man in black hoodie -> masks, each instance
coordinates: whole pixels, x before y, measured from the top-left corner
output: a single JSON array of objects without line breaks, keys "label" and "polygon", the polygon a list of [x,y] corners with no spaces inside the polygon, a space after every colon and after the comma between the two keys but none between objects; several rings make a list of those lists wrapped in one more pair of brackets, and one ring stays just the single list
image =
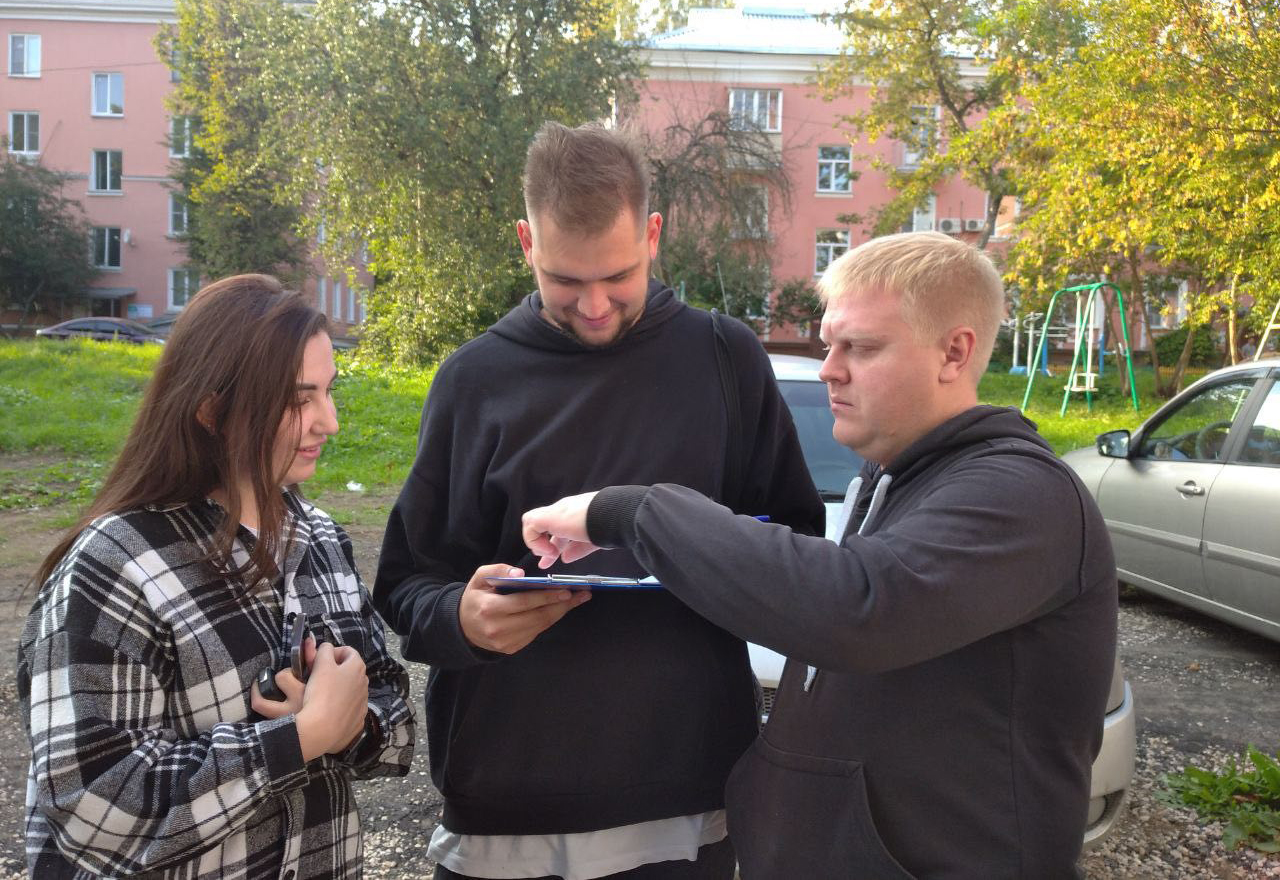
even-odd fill
[{"label": "man in black hoodie", "polygon": [[[663,218],[647,211],[647,162],[627,136],[592,125],[573,130],[548,122],[529,148],[524,180],[527,215],[516,231],[539,288],[488,331],[460,348],[439,367],[425,408],[415,464],[390,516],[373,593],[374,603],[400,637],[405,658],[431,664],[426,713],[432,776],[446,803],[430,849],[439,878],[600,877],[729,880],[735,867],[723,811],[727,774],[757,733],[755,692],[745,644],[663,591],[580,593],[557,591],[498,594],[487,578],[516,573],[534,560],[521,542],[520,513],[566,494],[623,482],[668,482],[690,487],[743,513],[767,515],[806,533],[822,534],[824,513],[764,352],[749,328],[685,306],[649,274]],[[644,572],[631,553],[620,550],[563,571],[635,577]]]},{"label": "man in black hoodie", "polygon": [[977,386],[990,355],[1004,305],[999,275],[984,254],[940,233],[917,233],[874,238],[830,265],[819,286],[826,306],[821,335],[830,349],[820,374],[828,387],[836,438],[867,459],[845,502],[850,515],[839,545],[740,517],[683,486],[620,486],[570,498],[524,516],[525,541],[543,560],[575,561],[599,547],[624,547],[690,607],[729,630],[789,656],[768,725],[734,770],[728,789],[728,819],[744,880],[854,878],[942,880],[1056,880],[1075,876],[1116,646],[1116,570],[1103,520],[1085,488],[1016,410],[977,405]]}]

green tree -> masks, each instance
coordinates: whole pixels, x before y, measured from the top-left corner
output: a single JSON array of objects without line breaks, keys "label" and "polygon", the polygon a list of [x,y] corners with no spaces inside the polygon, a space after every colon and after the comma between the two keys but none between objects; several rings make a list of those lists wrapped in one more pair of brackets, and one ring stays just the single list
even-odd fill
[{"label": "green tree", "polygon": [[280,23],[271,65],[261,72],[259,88],[272,110],[262,136],[279,154],[292,157],[291,203],[307,205],[310,217],[325,224],[323,251],[331,265],[353,265],[350,256],[365,247],[375,282],[365,298],[368,311],[362,347],[379,358],[428,362],[490,324],[533,286],[513,231],[524,212],[520,178],[526,146],[541,123],[550,118],[572,125],[609,114],[611,96],[621,93],[637,71],[630,49],[615,40],[615,8],[606,0],[321,0],[308,15]]},{"label": "green tree", "polygon": [[904,143],[920,160],[909,167],[871,156],[872,165],[885,173],[898,195],[868,218],[849,216],[849,223],[870,220],[876,235],[894,231],[910,219],[913,209],[924,205],[940,182],[959,175],[987,194],[987,218],[978,245],[985,248],[1004,198],[1019,191],[1006,161],[1020,138],[1016,105],[1026,88],[1072,55],[1085,38],[1081,18],[1068,3],[1057,0],[875,0],[869,3],[851,1],[832,19],[844,30],[845,42],[839,59],[821,72],[817,82],[828,97],[850,92],[862,81],[871,85],[868,108],[844,118],[853,130],[874,140],[886,135]]},{"label": "green tree", "polygon": [[783,154],[766,133],[734,126],[727,112],[714,111],[694,120],[675,119],[665,128],[649,137],[648,150],[652,172],[650,208],[663,214],[665,224],[656,273],[666,282],[684,290],[687,300],[702,307],[712,307],[761,325],[768,310],[768,295],[773,286],[769,231],[770,218],[790,213],[792,185],[784,170]]},{"label": "green tree", "polygon": [[272,104],[262,90],[263,72],[290,49],[280,38],[296,29],[303,17],[292,5],[275,0],[177,0],[175,24],[161,30],[155,45],[179,78],[169,104],[172,113],[186,121],[190,149],[187,157],[175,161],[175,177],[188,204],[188,228],[183,237],[191,263],[209,278],[250,271],[277,274],[296,284],[303,278],[308,243],[298,235],[302,214],[299,204],[285,194],[297,164],[297,156],[283,150],[280,143],[265,144],[261,136],[271,120]]},{"label": "green tree", "polygon": [[8,152],[6,143],[0,138],[0,303],[20,309],[19,330],[34,311],[57,307],[60,313],[68,302],[85,299],[87,286],[97,272],[89,261],[89,228],[78,202],[63,196],[64,175],[18,159]]},{"label": "green tree", "polygon": [[[1275,4],[1216,3],[1211,0],[1142,0],[1121,4],[1081,0],[1076,9],[1090,20],[1091,40],[1076,57],[1027,92],[1021,121],[1029,136],[1014,163],[1025,186],[1025,210],[1011,268],[1020,285],[1047,289],[1070,272],[1110,270],[1115,277],[1126,276],[1130,290],[1147,289],[1147,275],[1173,274],[1189,280],[1188,335],[1180,365],[1186,365],[1197,330],[1225,316],[1230,323],[1246,297],[1255,303],[1251,321],[1264,321],[1280,290],[1280,259],[1273,245],[1280,230],[1276,168],[1280,166],[1280,108],[1275,85],[1280,79],[1280,31]],[[1176,391],[1181,380],[1179,369],[1163,392]]]}]

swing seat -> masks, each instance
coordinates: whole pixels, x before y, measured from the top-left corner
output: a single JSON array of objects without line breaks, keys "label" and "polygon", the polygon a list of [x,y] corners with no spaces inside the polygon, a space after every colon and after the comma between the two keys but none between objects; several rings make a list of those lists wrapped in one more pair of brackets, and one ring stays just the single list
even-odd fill
[{"label": "swing seat", "polygon": [[1071,392],[1093,392],[1097,391],[1097,387],[1096,382],[1098,374],[1094,372],[1079,372],[1075,374],[1075,381],[1064,387]]}]

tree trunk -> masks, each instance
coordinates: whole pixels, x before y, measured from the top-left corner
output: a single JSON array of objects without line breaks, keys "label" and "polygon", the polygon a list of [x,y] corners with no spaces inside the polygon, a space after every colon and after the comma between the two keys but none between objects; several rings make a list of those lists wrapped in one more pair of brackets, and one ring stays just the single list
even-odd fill
[{"label": "tree trunk", "polygon": [[1231,284],[1228,308],[1227,357],[1228,362],[1233,365],[1239,362],[1238,356],[1236,311],[1237,303],[1237,288],[1239,277],[1238,272],[1233,275]]},{"label": "tree trunk", "polygon": [[1190,359],[1197,328],[1188,322],[1186,339],[1170,382],[1170,392],[1167,396],[1172,397],[1182,390],[1182,381]]}]

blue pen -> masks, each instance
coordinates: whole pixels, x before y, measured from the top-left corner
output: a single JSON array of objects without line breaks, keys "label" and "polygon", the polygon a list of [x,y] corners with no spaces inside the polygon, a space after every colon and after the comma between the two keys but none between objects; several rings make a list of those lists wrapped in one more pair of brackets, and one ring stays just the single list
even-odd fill
[{"label": "blue pen", "polygon": [[762,522],[766,522],[766,523],[771,521],[769,515],[756,515],[752,517]]}]

